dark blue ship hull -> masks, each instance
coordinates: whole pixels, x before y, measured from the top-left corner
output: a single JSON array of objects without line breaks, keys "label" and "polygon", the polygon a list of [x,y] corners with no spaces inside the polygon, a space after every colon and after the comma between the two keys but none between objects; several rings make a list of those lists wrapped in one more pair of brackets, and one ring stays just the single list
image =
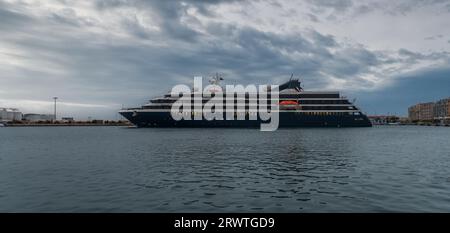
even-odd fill
[{"label": "dark blue ship hull", "polygon": [[[267,123],[260,120],[214,120],[210,121],[206,120],[185,120],[175,121],[169,112],[138,112],[127,111],[119,113],[131,122],[138,127],[217,127],[243,127],[241,128],[250,127],[260,127],[261,123]],[[279,127],[371,127],[372,125],[369,119],[364,115],[310,115],[293,112],[280,112]]]}]

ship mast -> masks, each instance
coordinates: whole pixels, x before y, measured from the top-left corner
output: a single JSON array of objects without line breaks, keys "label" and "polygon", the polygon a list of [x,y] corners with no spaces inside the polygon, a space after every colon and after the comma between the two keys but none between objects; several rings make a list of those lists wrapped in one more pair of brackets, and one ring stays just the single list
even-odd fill
[{"label": "ship mast", "polygon": [[213,85],[219,85],[220,81],[223,80],[224,80],[222,76],[218,73],[216,71],[216,73],[209,81],[210,84]]}]

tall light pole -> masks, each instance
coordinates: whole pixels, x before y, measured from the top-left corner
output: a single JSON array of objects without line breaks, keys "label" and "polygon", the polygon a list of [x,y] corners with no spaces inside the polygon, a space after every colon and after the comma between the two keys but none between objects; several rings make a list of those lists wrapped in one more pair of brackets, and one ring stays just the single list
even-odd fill
[{"label": "tall light pole", "polygon": [[59,97],[53,97],[54,101],[54,121],[56,121],[56,102],[58,98]]}]

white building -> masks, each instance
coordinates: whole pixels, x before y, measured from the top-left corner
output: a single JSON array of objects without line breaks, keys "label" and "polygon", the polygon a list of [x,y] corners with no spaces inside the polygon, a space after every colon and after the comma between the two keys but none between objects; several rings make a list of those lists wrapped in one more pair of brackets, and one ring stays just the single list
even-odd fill
[{"label": "white building", "polygon": [[16,121],[22,120],[22,114],[18,109],[12,108],[0,108],[0,121],[11,121],[18,120]]}]

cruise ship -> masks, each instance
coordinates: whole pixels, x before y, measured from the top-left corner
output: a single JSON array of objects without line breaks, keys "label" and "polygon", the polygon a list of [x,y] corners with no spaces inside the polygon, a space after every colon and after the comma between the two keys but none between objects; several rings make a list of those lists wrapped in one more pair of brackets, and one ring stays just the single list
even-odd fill
[{"label": "cruise ship", "polygon": [[[357,107],[345,97],[338,92],[322,91],[304,91],[299,80],[292,78],[278,87],[277,111],[279,111],[279,127],[371,127],[372,125],[367,116]],[[226,120],[224,111],[224,120],[209,119],[205,119],[201,112],[195,112],[199,109],[194,107],[194,102],[193,100],[189,112],[183,114],[190,114],[193,116],[189,119],[175,120],[171,114],[172,105],[182,96],[175,96],[170,93],[151,99],[148,103],[140,107],[134,108],[124,108],[118,112],[137,127],[259,127],[261,123],[266,122],[259,118],[251,117],[255,112],[250,111],[249,105],[255,103],[261,103],[250,98],[260,98],[260,95],[250,95],[247,93],[241,97],[245,103],[245,110],[238,111],[234,112],[236,119],[232,120]],[[215,95],[200,95],[201,102],[203,106]],[[218,85],[223,78],[218,76],[214,76],[209,83]],[[228,103],[225,102],[226,94],[222,92],[223,96],[223,107]],[[200,120],[195,120],[194,116],[201,114]],[[235,105],[239,97],[235,94]],[[270,102],[270,94],[265,98]],[[237,115],[242,114],[239,121]],[[269,103],[269,112],[271,107]]]}]

